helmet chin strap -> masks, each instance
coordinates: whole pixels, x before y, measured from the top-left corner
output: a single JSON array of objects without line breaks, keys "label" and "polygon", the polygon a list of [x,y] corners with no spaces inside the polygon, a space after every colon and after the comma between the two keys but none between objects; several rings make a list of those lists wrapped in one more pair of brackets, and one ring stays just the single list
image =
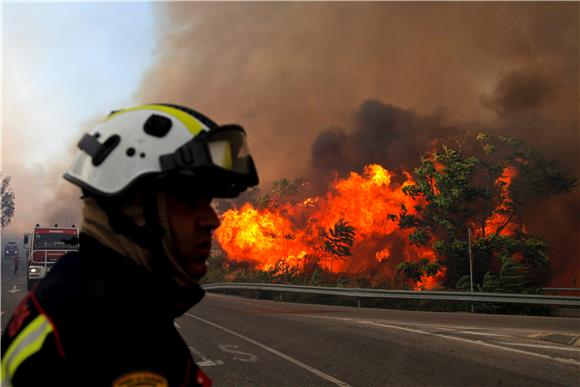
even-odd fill
[{"label": "helmet chin strap", "polygon": [[157,203],[157,190],[152,188],[144,190],[143,201],[143,208],[145,220],[144,232],[143,234],[146,239],[146,247],[150,253],[151,265],[153,270],[157,273],[163,275],[171,275],[171,268],[169,264],[169,260],[164,251],[163,246],[163,230],[160,224],[159,213]]},{"label": "helmet chin strap", "polygon": [[166,191],[157,191],[157,206],[156,208],[157,220],[162,232],[161,243],[161,251],[160,256],[162,256],[164,260],[170,267],[171,273],[176,283],[183,287],[187,287],[198,282],[187,272],[187,271],[180,260],[177,253],[175,243],[172,236],[169,215],[167,209],[167,200]]}]

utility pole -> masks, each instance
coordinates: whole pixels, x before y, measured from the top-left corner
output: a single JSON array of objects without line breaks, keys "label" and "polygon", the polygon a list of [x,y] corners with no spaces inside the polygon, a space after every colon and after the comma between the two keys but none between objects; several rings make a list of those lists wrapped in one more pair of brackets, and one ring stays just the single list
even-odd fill
[{"label": "utility pole", "polygon": [[[470,276],[470,292],[473,293],[473,261],[472,257],[471,240],[471,231],[469,227],[468,230],[468,250],[469,256]],[[473,303],[472,301],[471,306],[471,313],[473,313],[474,312]]]}]

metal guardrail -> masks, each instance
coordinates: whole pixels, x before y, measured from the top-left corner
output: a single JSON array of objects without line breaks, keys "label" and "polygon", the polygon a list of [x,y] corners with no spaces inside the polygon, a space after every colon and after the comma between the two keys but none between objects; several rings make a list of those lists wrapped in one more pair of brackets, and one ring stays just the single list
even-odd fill
[{"label": "metal guardrail", "polygon": [[343,296],[359,298],[411,299],[484,302],[501,303],[532,304],[568,306],[580,307],[580,297],[565,296],[497,293],[436,291],[416,291],[349,288],[325,287],[256,283],[217,283],[202,285],[206,291],[218,290],[243,290],[266,291],[284,293],[293,293]]},{"label": "metal guardrail", "polygon": [[562,292],[580,292],[580,288],[540,288],[541,291]]}]

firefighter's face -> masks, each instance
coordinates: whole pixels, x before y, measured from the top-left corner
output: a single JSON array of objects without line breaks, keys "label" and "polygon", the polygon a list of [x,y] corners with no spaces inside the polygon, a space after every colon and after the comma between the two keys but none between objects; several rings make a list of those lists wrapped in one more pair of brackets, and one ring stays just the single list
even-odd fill
[{"label": "firefighter's face", "polygon": [[173,247],[182,267],[195,279],[199,279],[205,275],[207,270],[206,261],[210,254],[212,239],[212,231],[218,227],[220,222],[214,210],[211,206],[211,198],[207,197],[187,195],[179,194],[168,192],[166,197],[167,201],[166,206],[169,226],[173,241]]}]

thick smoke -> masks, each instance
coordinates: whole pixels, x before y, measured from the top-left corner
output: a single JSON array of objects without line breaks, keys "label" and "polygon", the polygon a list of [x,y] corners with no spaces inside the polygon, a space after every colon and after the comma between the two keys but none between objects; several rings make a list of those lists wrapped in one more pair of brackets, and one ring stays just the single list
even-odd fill
[{"label": "thick smoke", "polygon": [[406,110],[392,105],[388,105],[376,100],[366,100],[354,114],[354,127],[350,130],[335,127],[321,131],[315,139],[311,149],[312,165],[314,169],[320,176],[331,175],[333,171],[343,174],[353,170],[360,170],[366,165],[372,163],[378,163],[390,169],[402,168],[410,171],[420,162],[421,155],[432,149],[439,140],[449,138],[460,133],[458,129],[446,124],[446,115],[444,111],[427,116],[421,116],[410,110]]}]

